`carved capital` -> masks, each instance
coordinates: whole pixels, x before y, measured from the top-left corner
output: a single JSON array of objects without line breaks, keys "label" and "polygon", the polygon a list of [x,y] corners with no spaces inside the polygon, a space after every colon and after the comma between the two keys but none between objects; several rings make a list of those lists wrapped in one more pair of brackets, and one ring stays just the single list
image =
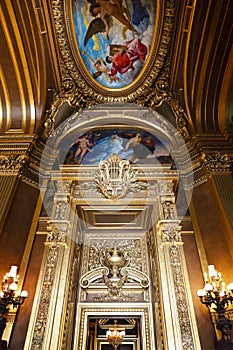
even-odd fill
[{"label": "carved capital", "polygon": [[46,243],[56,244],[61,243],[65,244],[66,243],[67,229],[67,225],[59,225],[57,226],[56,224],[50,223],[47,228],[48,232]]},{"label": "carved capital", "polygon": [[18,175],[21,169],[25,163],[27,161],[28,157],[27,155],[0,155],[0,174],[5,175]]},{"label": "carved capital", "polygon": [[209,172],[215,172],[213,173],[220,172],[226,172],[230,171],[231,164],[231,160],[229,156],[226,154],[221,154],[221,153],[217,151],[213,153],[215,154],[210,154],[202,153],[202,157],[203,163],[206,168]]},{"label": "carved capital", "polygon": [[66,195],[70,193],[71,189],[71,182],[67,181],[65,182],[61,181],[57,181],[56,186],[56,190],[57,194],[64,194]]},{"label": "carved capital", "polygon": [[159,193],[164,195],[165,194],[173,194],[174,192],[173,193],[173,188],[174,186],[172,180],[171,182],[165,181],[160,181],[162,182],[158,182]]},{"label": "carved capital", "polygon": [[161,236],[163,244],[164,243],[170,243],[173,245],[177,243],[181,243],[182,241],[180,230],[182,228],[179,226],[169,226],[169,224],[162,227],[162,231]]}]

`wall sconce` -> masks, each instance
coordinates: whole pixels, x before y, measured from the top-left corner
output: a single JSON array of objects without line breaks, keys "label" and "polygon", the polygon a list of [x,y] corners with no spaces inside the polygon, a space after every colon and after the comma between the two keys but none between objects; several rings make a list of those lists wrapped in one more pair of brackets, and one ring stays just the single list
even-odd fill
[{"label": "wall sconce", "polygon": [[0,339],[1,341],[2,337],[7,322],[6,318],[11,306],[13,306],[13,308],[17,308],[24,303],[24,302],[28,295],[27,291],[23,290],[20,295],[15,295],[16,289],[17,291],[18,278],[17,271],[18,267],[16,266],[11,266],[11,268],[9,272],[4,276],[0,293]]},{"label": "wall sconce", "polygon": [[204,278],[205,284],[204,289],[197,290],[197,294],[200,298],[200,301],[210,309],[214,310],[217,314],[218,318],[217,319],[216,326],[217,330],[220,330],[222,334],[222,339],[221,337],[220,342],[228,345],[227,349],[233,349],[233,345],[230,340],[230,334],[232,326],[230,319],[226,318],[225,313],[229,307],[233,304],[233,283],[230,283],[227,287],[223,280],[221,273],[216,271],[213,265],[208,265],[208,274],[204,272]]},{"label": "wall sconce", "polygon": [[117,350],[118,347],[122,342],[125,335],[125,330],[121,330],[121,331],[117,329],[117,324],[116,326],[117,320],[114,320],[114,327],[109,329],[106,333],[107,339],[110,345],[111,344],[113,346],[114,350]]}]

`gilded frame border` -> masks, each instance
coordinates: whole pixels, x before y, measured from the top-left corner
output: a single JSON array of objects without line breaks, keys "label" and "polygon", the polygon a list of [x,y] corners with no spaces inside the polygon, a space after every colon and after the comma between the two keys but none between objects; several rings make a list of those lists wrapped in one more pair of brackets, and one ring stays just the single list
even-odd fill
[{"label": "gilded frame border", "polygon": [[135,82],[126,87],[119,89],[109,89],[94,83],[86,72],[81,61],[76,54],[74,36],[71,22],[72,18],[71,9],[71,0],[52,0],[52,9],[54,17],[54,24],[56,33],[61,55],[61,67],[63,84],[66,80],[70,80],[75,84],[77,93],[80,94],[86,98],[90,97],[99,103],[114,102],[132,102],[144,92],[148,89],[152,89],[156,80],[161,74],[167,60],[172,39],[172,35],[176,10],[176,2],[172,0],[157,0],[158,7],[156,23],[158,27],[156,37],[154,38],[150,54],[150,61]]},{"label": "gilded frame border", "polygon": [[96,316],[100,315],[109,316],[107,315],[115,316],[119,315],[136,316],[134,315],[140,316],[142,324],[142,329],[143,349],[152,350],[154,349],[154,344],[153,331],[150,326],[151,322],[150,318],[152,317],[151,312],[149,305],[140,305],[132,307],[129,307],[129,305],[125,305],[123,308],[122,305],[109,304],[109,306],[105,307],[101,306],[79,305],[79,312],[78,323],[75,327],[78,329],[78,333],[76,339],[78,339],[78,342],[75,346],[74,350],[81,350],[85,349],[85,345],[87,334],[87,318],[91,316]]}]

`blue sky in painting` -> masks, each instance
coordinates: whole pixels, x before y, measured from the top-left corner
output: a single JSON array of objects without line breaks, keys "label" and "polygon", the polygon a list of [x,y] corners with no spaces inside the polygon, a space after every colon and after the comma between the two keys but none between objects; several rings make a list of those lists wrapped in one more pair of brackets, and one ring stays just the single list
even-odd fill
[{"label": "blue sky in painting", "polygon": [[[109,44],[124,44],[125,41],[133,39],[136,35],[130,30],[126,30],[126,38],[123,38],[122,33],[123,25],[112,16],[112,25],[109,32],[109,40],[106,39],[105,33],[100,33],[90,39],[84,48],[84,40],[89,24],[94,18],[89,13],[90,3],[86,0],[73,0],[73,13],[74,25],[79,52],[86,67],[90,74],[93,75],[95,71],[94,67],[91,64],[89,57],[90,56],[94,59],[101,57],[105,60],[105,58],[109,53]],[[129,11],[131,18],[131,22],[136,30],[140,33],[140,39],[147,47],[149,52],[153,38],[155,17],[155,5],[154,1],[148,0],[123,0],[123,4]],[[115,88],[120,88],[126,86],[131,83],[140,72],[143,67],[143,63],[139,60],[134,62],[134,69],[128,71],[123,75],[118,75],[123,81],[123,83],[119,82],[108,83],[104,74],[100,75],[96,80],[97,82],[106,87]],[[108,65],[109,69],[112,66]]]},{"label": "blue sky in painting", "polygon": [[[86,134],[81,135],[79,139],[88,134],[90,145],[81,162],[84,165],[91,165],[98,164],[100,161],[105,160],[111,155],[115,153],[119,155],[122,159],[126,159],[130,160],[133,159],[137,162],[155,163],[159,157],[165,157],[165,161],[171,162],[170,153],[167,146],[156,137],[147,131],[139,130],[120,130],[99,130],[87,132]],[[65,161],[66,164],[76,164],[80,156],[75,157],[75,153],[78,147],[77,139],[70,148]],[[134,137],[138,132],[140,135],[140,141],[135,148],[131,144],[125,151],[128,141]]]}]

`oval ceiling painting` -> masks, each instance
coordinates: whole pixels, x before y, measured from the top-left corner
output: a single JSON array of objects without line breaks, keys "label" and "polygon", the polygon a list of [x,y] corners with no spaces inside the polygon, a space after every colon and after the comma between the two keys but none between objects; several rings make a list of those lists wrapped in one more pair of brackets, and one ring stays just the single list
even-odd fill
[{"label": "oval ceiling painting", "polygon": [[104,87],[114,89],[123,88],[134,82],[135,78],[140,74],[148,59],[153,38],[155,18],[155,6],[154,1],[146,0],[73,0],[73,15],[75,35],[80,55],[87,70],[94,80]]}]

